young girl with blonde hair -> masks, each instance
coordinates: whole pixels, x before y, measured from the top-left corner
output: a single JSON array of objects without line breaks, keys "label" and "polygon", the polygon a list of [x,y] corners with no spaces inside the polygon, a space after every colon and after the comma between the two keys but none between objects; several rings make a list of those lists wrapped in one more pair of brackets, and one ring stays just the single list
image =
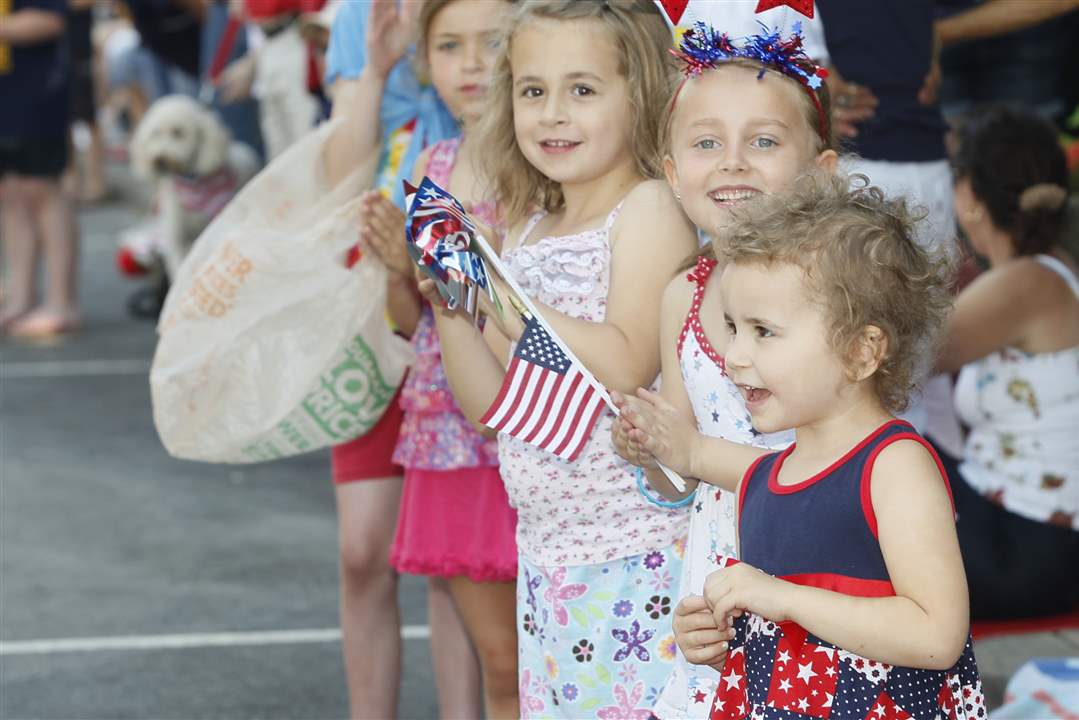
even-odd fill
[{"label": "young girl with blonde hair", "polygon": [[[654,4],[640,0],[574,1],[525,1],[514,13],[495,71],[489,106],[479,128],[481,143],[509,230],[501,253],[505,264],[552,328],[603,385],[625,391],[653,382],[659,370],[657,309],[666,280],[695,245],[695,235],[660,176],[659,121],[669,90],[670,33]],[[669,626],[673,585],[679,573],[685,512],[649,504],[637,493],[633,469],[615,455],[608,435],[613,416],[605,414],[575,461],[567,461],[507,435],[499,436],[500,468],[511,502],[517,508],[519,676],[522,717],[645,717],[675,655]],[[504,380],[511,343],[519,339],[524,328],[512,312],[490,314],[482,334],[463,313],[436,310],[446,372],[464,414],[476,422],[493,403]]]}]

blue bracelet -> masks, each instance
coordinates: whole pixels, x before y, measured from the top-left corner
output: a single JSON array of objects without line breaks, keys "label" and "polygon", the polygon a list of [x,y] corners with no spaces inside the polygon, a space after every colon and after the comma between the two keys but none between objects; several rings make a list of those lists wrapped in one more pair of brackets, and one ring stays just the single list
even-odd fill
[{"label": "blue bracelet", "polygon": [[696,490],[685,498],[681,500],[674,502],[667,501],[653,496],[646,490],[644,482],[644,473],[642,468],[638,467],[635,469],[636,475],[637,487],[642,496],[650,503],[656,506],[663,508],[671,509],[684,507],[692,502],[694,498]]}]

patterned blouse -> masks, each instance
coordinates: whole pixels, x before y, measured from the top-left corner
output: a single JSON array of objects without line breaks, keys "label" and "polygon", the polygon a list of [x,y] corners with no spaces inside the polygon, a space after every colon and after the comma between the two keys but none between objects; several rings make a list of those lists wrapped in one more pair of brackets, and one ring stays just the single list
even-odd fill
[{"label": "patterned blouse", "polygon": [[[958,378],[955,397],[958,415],[970,428],[959,472],[969,485],[1013,513],[1038,521],[1079,530],[1079,345],[1054,352],[1032,354],[1006,347],[963,367]],[[1079,280],[1059,259],[1039,254],[1035,259],[1064,278],[1079,298]]]},{"label": "patterned blouse", "polygon": [[[685,534],[687,519],[685,509],[664,509],[650,504],[637,492],[635,469],[615,454],[611,441],[612,412],[602,412],[588,440],[575,461],[567,463],[551,453],[504,434],[499,436],[500,469],[512,506],[518,510],[517,542],[519,551],[528,561],[541,566],[596,564],[667,547]],[[508,270],[531,298],[571,317],[596,322],[604,321],[610,278],[611,251],[608,238],[620,204],[602,227],[566,236],[550,236],[511,248],[502,255]],[[536,214],[528,221],[522,235],[522,243],[544,214]]]},{"label": "patterned blouse", "polygon": [[[451,392],[442,365],[440,348],[433,313],[429,304],[425,302],[419,322],[412,338],[416,358],[402,388],[400,401],[404,416],[393,461],[407,468],[430,470],[448,470],[473,467],[498,465],[497,440],[483,438],[462,414]],[[426,175],[442,187],[447,187],[460,144],[460,139],[456,138],[433,144]],[[474,207],[474,214],[483,222],[493,226],[497,225],[493,204],[483,203]]]}]

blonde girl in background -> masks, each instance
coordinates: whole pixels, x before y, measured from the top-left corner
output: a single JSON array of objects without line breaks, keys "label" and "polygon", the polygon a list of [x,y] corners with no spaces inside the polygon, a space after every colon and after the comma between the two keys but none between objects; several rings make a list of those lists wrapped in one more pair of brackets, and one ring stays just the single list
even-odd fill
[{"label": "blonde girl in background", "polygon": [[[659,302],[665,282],[696,245],[695,233],[660,176],[659,121],[670,90],[670,32],[654,4],[640,0],[577,1],[550,0],[521,3],[515,10],[493,76],[490,103],[478,129],[485,162],[509,230],[501,253],[506,266],[557,334],[604,386],[625,391],[653,382],[659,370]],[[500,469],[512,504],[517,508],[519,679],[521,717],[646,717],[675,655],[670,616],[686,524],[685,510],[653,506],[637,492],[633,468],[616,456],[610,442],[611,414],[604,414],[576,460],[570,462],[508,436],[499,436]],[[475,422],[493,404],[504,378],[511,345],[524,329],[512,312],[490,314],[482,334],[465,315],[439,308],[436,316],[446,372],[464,414]],[[432,281],[422,282],[421,290],[434,293]]]},{"label": "blonde girl in background", "polygon": [[[702,232],[723,241],[718,229],[730,222],[733,209],[755,198],[784,190],[801,174],[816,169],[832,172],[837,164],[827,88],[806,85],[819,69],[802,51],[801,36],[768,32],[730,42],[718,31],[699,24],[683,36],[679,50],[686,76],[669,104],[663,127],[665,175],[687,215]],[[752,448],[782,449],[793,441],[793,432],[762,433],[753,428],[743,397],[726,372],[727,331],[718,287],[722,268],[710,244],[670,281],[662,298],[660,335],[663,379],[659,395],[648,394],[677,434],[717,437]],[[614,444],[621,455],[644,469],[649,483],[673,501],[691,501],[689,540],[678,595],[702,594],[706,577],[736,555],[734,489],[700,484],[695,472],[689,475],[685,492],[673,489],[648,453],[629,438],[630,422],[621,418],[613,427]],[[653,713],[661,719],[707,718],[720,673],[708,666],[691,664],[680,652]],[[785,52],[768,57],[763,47],[786,47]],[[692,58],[707,59],[704,67]]]},{"label": "blonde girl in background", "polygon": [[[457,408],[442,368],[440,345],[430,304],[420,298],[404,238],[404,217],[400,209],[377,190],[364,194],[364,242],[391,271],[388,306],[396,326],[410,336],[417,356],[400,394],[404,417],[392,461],[404,466],[404,483],[390,563],[400,572],[427,576],[434,591],[447,583],[480,661],[487,718],[510,718],[518,715],[515,597],[517,566],[515,537],[516,513],[511,509],[498,470],[498,443],[479,434]],[[473,207],[474,216],[493,226],[499,224],[489,185],[477,169],[478,144],[471,131],[482,113],[498,44],[500,26],[512,5],[500,0],[426,0],[419,12],[418,71],[431,82],[446,107],[458,119],[462,135],[427,146],[414,163],[413,181],[417,186],[425,175]]]}]

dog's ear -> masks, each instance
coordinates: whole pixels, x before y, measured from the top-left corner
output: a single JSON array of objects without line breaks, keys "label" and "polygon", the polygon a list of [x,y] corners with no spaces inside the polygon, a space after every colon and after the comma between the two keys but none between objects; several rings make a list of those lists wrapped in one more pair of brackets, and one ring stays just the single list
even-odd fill
[{"label": "dog's ear", "polygon": [[211,110],[205,110],[198,115],[197,126],[199,145],[194,164],[194,171],[196,175],[201,176],[211,174],[226,164],[228,157],[231,137],[228,131]]},{"label": "dog's ear", "polygon": [[130,164],[135,175],[144,180],[152,180],[154,173],[149,156],[149,139],[152,133],[152,124],[156,121],[151,109],[145,114],[135,129],[130,145]]}]

